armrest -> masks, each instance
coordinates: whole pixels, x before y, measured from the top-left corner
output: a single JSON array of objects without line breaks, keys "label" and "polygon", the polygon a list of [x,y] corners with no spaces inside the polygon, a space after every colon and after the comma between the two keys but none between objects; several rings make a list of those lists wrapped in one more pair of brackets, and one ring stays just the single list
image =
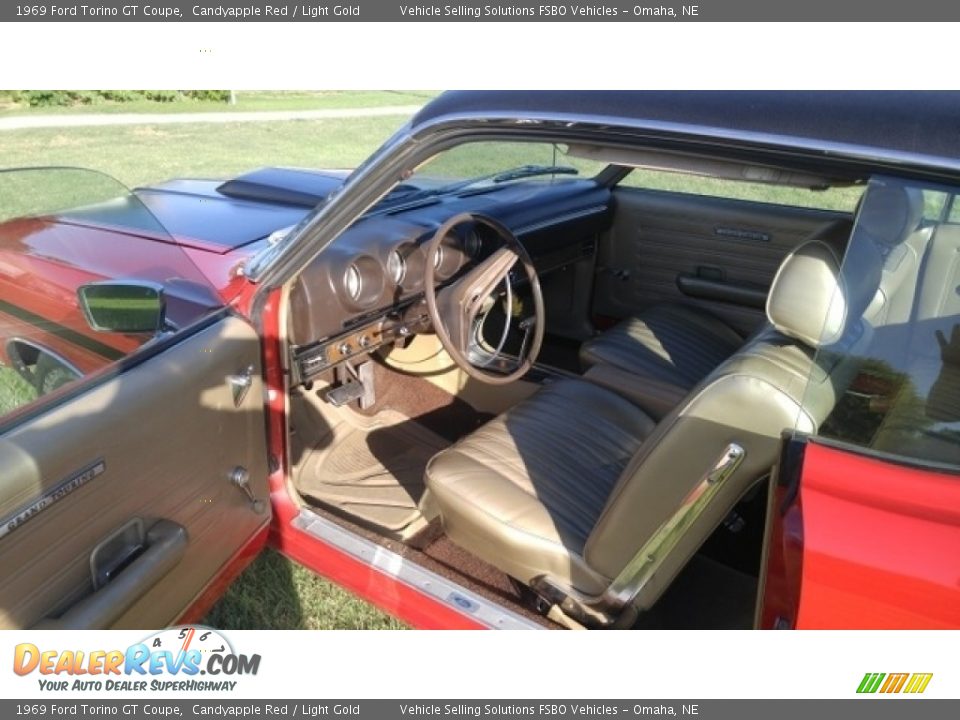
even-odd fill
[{"label": "armrest", "polygon": [[677,276],[676,283],[679,290],[686,296],[700,299],[724,302],[759,309],[764,309],[768,292],[765,288],[757,285],[736,283],[684,273]]},{"label": "armrest", "polygon": [[632,402],[650,415],[657,422],[665,416],[684,399],[688,390],[671,383],[634,374],[611,365],[601,363],[591,367],[583,376],[584,379],[613,391]]}]

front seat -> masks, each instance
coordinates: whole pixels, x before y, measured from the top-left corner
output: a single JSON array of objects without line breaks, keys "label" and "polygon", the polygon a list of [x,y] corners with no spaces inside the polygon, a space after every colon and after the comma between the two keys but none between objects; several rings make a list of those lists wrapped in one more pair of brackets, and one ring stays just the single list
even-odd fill
[{"label": "front seat", "polygon": [[548,602],[582,624],[610,625],[652,605],[683,566],[749,488],[769,472],[776,459],[781,432],[789,427],[813,434],[835,405],[846,369],[815,361],[815,350],[825,344],[851,345],[866,335],[860,319],[877,288],[882,256],[867,253],[863,260],[876,266],[849,278],[840,277],[840,259],[826,242],[807,242],[788,257],[776,274],[767,303],[767,313],[773,328],[741,349],[694,388],[679,406],[656,425],[645,413],[613,391],[577,379],[557,381],[431,459],[424,478],[437,504],[444,530],[451,540],[533,589]]}]

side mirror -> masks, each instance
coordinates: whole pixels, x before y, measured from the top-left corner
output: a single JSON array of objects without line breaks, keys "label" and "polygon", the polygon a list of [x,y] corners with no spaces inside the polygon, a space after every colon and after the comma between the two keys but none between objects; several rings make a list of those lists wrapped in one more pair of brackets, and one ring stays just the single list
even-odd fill
[{"label": "side mirror", "polygon": [[86,284],[78,288],[78,299],[85,318],[92,329],[103,332],[132,333],[158,333],[164,328],[166,305],[162,285],[140,281],[111,281]]}]

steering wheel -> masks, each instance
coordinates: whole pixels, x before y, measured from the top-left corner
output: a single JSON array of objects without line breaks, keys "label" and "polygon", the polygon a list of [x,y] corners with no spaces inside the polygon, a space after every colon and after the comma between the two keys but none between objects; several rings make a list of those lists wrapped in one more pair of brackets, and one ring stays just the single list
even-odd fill
[{"label": "steering wheel", "polygon": [[[506,226],[490,217],[472,213],[462,213],[454,216],[441,225],[425,247],[424,291],[428,314],[440,342],[456,364],[470,376],[487,384],[502,385],[520,379],[533,365],[540,351],[544,335],[545,313],[542,293],[533,262],[523,246]],[[534,316],[521,321],[520,327],[526,331],[517,367],[507,374],[494,373],[484,369],[500,352],[507,336],[512,308],[508,308],[506,323],[500,345],[491,358],[481,365],[469,361],[469,351],[479,325],[489,310],[488,299],[500,283],[505,281],[508,297],[513,293],[509,273],[517,263],[522,265],[532,289]],[[496,234],[500,247],[457,279],[438,290],[436,286],[435,257],[444,239],[456,228],[465,223],[484,226]]]}]

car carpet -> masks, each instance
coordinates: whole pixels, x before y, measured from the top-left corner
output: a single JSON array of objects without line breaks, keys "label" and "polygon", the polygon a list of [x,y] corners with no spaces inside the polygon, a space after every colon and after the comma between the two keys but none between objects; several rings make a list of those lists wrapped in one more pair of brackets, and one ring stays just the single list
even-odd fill
[{"label": "car carpet", "polygon": [[386,408],[399,412],[411,420],[452,443],[471,432],[495,416],[489,413],[478,411],[466,402],[434,384],[427,379],[395,370],[375,360],[374,365],[374,380],[377,396],[376,405],[366,410],[353,409],[362,414],[372,415]]},{"label": "car carpet", "polygon": [[421,533],[428,538],[425,549],[411,546],[401,541],[385,537],[380,533],[351,519],[342,516],[325,507],[314,507],[314,512],[349,531],[402,556],[406,559],[497,604],[502,605],[547,629],[560,629],[555,623],[536,612],[526,605],[507,575],[461,548],[444,536],[435,521]]}]

